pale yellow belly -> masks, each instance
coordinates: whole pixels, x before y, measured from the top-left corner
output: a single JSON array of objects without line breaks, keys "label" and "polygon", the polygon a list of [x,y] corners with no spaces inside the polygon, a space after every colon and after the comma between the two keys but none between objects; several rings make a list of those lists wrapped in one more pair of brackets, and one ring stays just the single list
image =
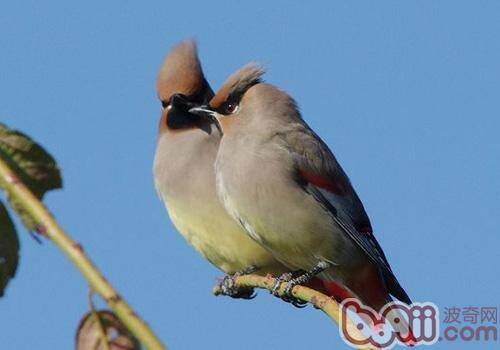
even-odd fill
[{"label": "pale yellow belly", "polygon": [[201,208],[185,205],[180,201],[168,200],[166,204],[167,210],[172,221],[177,229],[192,246],[204,257],[217,267],[227,273],[233,273],[253,265],[259,267],[262,274],[268,273],[277,274],[285,272],[285,268],[273,258],[271,254],[250,238],[237,223],[224,212],[222,207],[211,208],[207,205]]}]

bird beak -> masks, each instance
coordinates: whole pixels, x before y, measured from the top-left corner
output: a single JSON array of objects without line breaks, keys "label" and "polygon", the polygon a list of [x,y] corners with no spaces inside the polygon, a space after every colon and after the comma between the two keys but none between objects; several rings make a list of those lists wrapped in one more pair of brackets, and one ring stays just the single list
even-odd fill
[{"label": "bird beak", "polygon": [[210,109],[210,107],[206,105],[202,105],[200,106],[194,107],[190,109],[189,110],[190,113],[212,120],[216,119],[214,111]]},{"label": "bird beak", "polygon": [[169,104],[172,108],[181,109],[187,110],[193,106],[187,99],[184,95],[180,94],[173,94],[170,99],[170,103]]},{"label": "bird beak", "polygon": [[219,121],[216,115],[218,114],[215,111],[211,110],[209,106],[205,105],[201,105],[203,106],[194,107],[189,109],[189,113],[205,118],[210,121],[214,123],[221,134],[222,135],[223,135],[223,131]]}]

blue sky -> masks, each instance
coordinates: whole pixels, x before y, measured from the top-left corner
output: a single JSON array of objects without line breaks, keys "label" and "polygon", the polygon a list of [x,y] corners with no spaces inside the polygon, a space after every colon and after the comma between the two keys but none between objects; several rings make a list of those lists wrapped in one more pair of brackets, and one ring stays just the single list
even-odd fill
[{"label": "blue sky", "polygon": [[[297,100],[305,118],[334,151],[353,182],[371,218],[377,236],[403,286],[415,301],[433,301],[441,307],[499,306],[500,284],[498,280],[499,243],[500,99],[500,2],[496,1],[411,1],[320,1],[308,5],[300,1],[205,2],[65,1],[5,1],[0,4],[0,121],[34,136],[55,156],[63,170],[65,189],[47,195],[46,202],[59,221],[82,245],[107,276],[172,349],[216,348],[238,343],[240,349],[345,348],[334,325],[323,314],[311,308],[298,310],[262,292],[251,302],[211,296],[211,288],[220,272],[200,258],[176,232],[156,195],[151,172],[160,107],[155,94],[155,76],[163,56],[174,43],[188,37],[196,37],[207,78],[215,89],[232,72],[252,59],[265,63],[268,69],[266,80],[283,88]],[[0,332],[3,346],[13,349],[71,349],[78,320],[87,309],[85,280],[50,242],[39,245],[21,231],[22,255],[19,271],[0,303]],[[497,348],[498,344],[457,342],[441,342],[436,348]]]}]

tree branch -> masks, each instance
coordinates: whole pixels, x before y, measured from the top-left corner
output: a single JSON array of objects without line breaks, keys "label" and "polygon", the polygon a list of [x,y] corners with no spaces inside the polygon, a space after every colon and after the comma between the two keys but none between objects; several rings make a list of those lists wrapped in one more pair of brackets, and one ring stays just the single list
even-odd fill
[{"label": "tree branch", "polygon": [[[296,285],[291,291],[292,296],[300,300],[310,303],[316,308],[321,310],[339,326],[340,326],[339,309],[339,305],[334,299],[315,290],[301,285]],[[235,284],[237,288],[249,288],[247,287],[265,289],[271,291],[276,283],[276,279],[269,275],[267,276],[261,276],[253,274],[249,274],[236,277]],[[365,337],[356,327],[351,320],[347,317],[347,328],[349,333],[356,339],[364,339]],[[284,296],[285,293],[286,283],[282,283],[277,291],[279,296]],[[223,295],[219,284],[213,288],[213,294],[217,296]],[[357,348],[360,349],[374,349],[373,347],[363,346]]]},{"label": "tree branch", "polygon": [[106,279],[98,269],[85,254],[80,244],[71,239],[67,233],[62,229],[40,200],[34,196],[32,192],[22,183],[16,175],[9,167],[4,160],[0,158],[0,183],[10,197],[14,198],[35,221],[37,225],[37,231],[51,240],[69,259],[80,271],[88,281],[90,285],[104,300],[112,310],[134,335],[140,341],[150,350],[158,350],[165,349],[161,342],[147,325],[133,310],[130,306],[118,293]]}]

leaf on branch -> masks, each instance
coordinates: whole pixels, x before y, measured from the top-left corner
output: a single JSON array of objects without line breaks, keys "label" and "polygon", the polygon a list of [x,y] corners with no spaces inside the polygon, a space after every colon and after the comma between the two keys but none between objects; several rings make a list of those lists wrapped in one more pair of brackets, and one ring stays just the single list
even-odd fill
[{"label": "leaf on branch", "polygon": [[19,259],[19,243],[17,234],[13,223],[4,205],[0,201],[0,298],[4,295],[5,288],[10,280],[15,276]]},{"label": "leaf on branch", "polygon": [[50,190],[57,189],[62,187],[62,180],[60,171],[53,157],[41,146],[35,142],[29,137],[21,132],[8,128],[4,125],[0,123],[0,155],[14,170],[20,179],[38,198],[42,198],[44,193]]},{"label": "leaf on branch", "polygon": [[[90,311],[81,319],[76,336],[76,350],[103,350],[107,349],[114,350],[141,350],[140,343],[111,311],[105,310],[99,311]],[[108,347],[104,346],[107,341]]]},{"label": "leaf on branch", "polygon": [[[37,197],[41,199],[46,192],[50,190],[57,189],[62,187],[62,180],[60,171],[54,159],[45,149],[30,138],[30,137],[19,131],[11,129],[0,123],[0,156],[14,172],[19,180],[25,184],[33,193]],[[18,213],[26,227],[30,230],[35,230],[36,224],[28,214],[23,210],[19,204],[9,198],[10,203],[13,209]]]}]

